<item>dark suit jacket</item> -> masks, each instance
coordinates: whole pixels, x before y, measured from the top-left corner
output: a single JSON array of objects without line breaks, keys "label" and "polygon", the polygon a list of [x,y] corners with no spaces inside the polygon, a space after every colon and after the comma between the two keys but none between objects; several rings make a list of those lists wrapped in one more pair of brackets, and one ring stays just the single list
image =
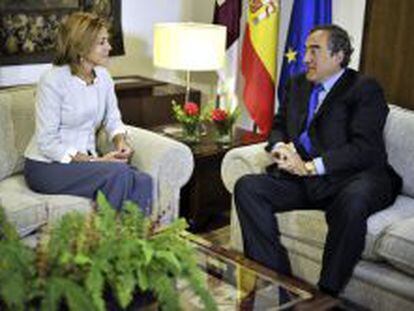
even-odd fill
[{"label": "dark suit jacket", "polygon": [[[309,130],[309,134],[315,153],[309,158],[322,157],[327,175],[347,176],[365,169],[378,166],[387,166],[387,157],[383,137],[383,130],[389,109],[386,104],[382,89],[374,79],[367,77],[351,69],[347,69],[329,92],[313,119]],[[275,143],[281,141],[285,142],[296,141],[304,128],[307,116],[307,107],[312,87],[311,83],[307,81],[305,75],[299,75],[288,82],[284,98],[274,119],[272,129],[266,150],[270,151]],[[301,147],[296,146],[303,158],[309,159]]]}]

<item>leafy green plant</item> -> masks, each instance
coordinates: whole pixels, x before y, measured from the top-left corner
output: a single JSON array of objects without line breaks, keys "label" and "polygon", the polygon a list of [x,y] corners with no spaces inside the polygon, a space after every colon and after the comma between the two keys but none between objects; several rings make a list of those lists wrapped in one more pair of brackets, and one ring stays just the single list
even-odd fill
[{"label": "leafy green plant", "polygon": [[228,108],[215,108],[211,110],[210,117],[211,122],[215,125],[218,132],[222,135],[228,134],[231,130],[234,124],[239,116],[240,112],[238,107],[237,107],[232,111]]},{"label": "leafy green plant", "polygon": [[155,228],[152,222],[131,202],[125,202],[123,212],[117,212],[112,208],[103,195],[99,193],[97,201],[99,208],[95,211],[86,215],[74,212],[66,214],[56,225],[45,229],[36,248],[30,249],[21,243],[13,227],[7,222],[3,212],[0,213],[0,302],[10,310],[25,310],[29,309],[58,310],[64,305],[71,310],[105,310],[109,292],[121,309],[128,307],[136,298],[136,294],[151,292],[157,299],[162,308],[168,310],[180,310],[179,295],[176,289],[176,281],[181,278],[187,281],[208,310],[215,310],[216,306],[209,293],[201,284],[201,271],[196,262],[193,249],[181,236],[187,225],[185,221],[180,219],[167,226],[160,229]]},{"label": "leafy green plant", "polygon": [[[17,310],[23,310],[24,304],[33,287],[25,280],[33,280],[35,275],[35,270],[34,266],[35,260],[35,256],[33,252],[22,244],[19,240],[19,236],[13,226],[9,223],[8,223],[4,212],[0,207],[0,300],[2,300],[3,305],[12,306]],[[0,304],[0,309],[3,309],[1,302]]]}]

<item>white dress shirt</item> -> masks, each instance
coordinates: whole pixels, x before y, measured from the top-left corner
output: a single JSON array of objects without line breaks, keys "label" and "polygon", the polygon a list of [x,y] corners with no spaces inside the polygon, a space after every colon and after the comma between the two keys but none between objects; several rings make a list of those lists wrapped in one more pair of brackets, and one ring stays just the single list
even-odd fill
[{"label": "white dress shirt", "polygon": [[78,77],[71,74],[69,65],[52,67],[52,69],[42,76],[38,85],[36,97],[36,130],[25,152],[25,157],[36,161],[69,163],[74,155],[78,152],[96,154],[96,143],[95,139],[96,131],[103,125],[106,129],[111,139],[118,134],[127,132],[122,122],[115,93],[113,80],[107,70],[103,67],[94,67],[96,78],[92,84],[88,85]]}]

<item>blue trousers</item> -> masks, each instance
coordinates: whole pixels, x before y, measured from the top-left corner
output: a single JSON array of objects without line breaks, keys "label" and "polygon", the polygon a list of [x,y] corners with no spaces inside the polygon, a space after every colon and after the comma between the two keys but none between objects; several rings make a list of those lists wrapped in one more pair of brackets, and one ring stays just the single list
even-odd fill
[{"label": "blue trousers", "polygon": [[25,160],[24,175],[27,183],[32,190],[38,192],[46,194],[62,194],[75,195],[88,198],[95,200],[99,190],[103,192],[108,200],[116,210],[120,210],[125,199],[136,203],[146,215],[151,215],[151,209],[153,186],[151,177],[147,174],[127,164],[110,162],[83,162],[64,164],[55,162],[49,163],[27,159]]}]

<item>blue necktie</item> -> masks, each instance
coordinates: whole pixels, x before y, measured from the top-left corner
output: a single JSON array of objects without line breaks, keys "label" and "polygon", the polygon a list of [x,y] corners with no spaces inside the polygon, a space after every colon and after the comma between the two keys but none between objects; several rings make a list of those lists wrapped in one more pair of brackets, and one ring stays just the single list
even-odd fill
[{"label": "blue necktie", "polygon": [[309,135],[309,131],[310,125],[316,110],[318,103],[319,93],[324,90],[324,88],[322,84],[318,84],[314,86],[314,87],[311,94],[308,105],[308,112],[305,129],[304,130],[301,134],[299,138],[299,140],[301,144],[309,155],[311,155],[312,146]]}]

